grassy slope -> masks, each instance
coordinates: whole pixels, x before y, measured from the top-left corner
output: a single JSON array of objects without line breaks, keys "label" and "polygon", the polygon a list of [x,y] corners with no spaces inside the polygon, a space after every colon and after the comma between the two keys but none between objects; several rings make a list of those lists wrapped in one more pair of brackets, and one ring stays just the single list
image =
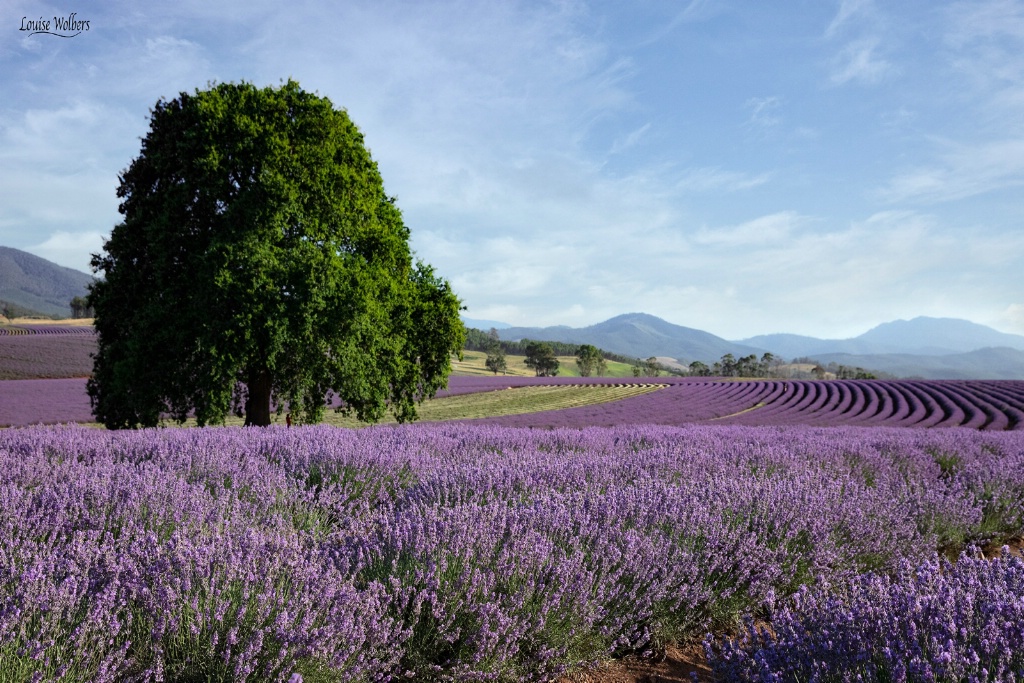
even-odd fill
[{"label": "grassy slope", "polygon": [[[468,419],[563,409],[613,401],[659,390],[664,387],[657,385],[565,385],[520,387],[427,400],[418,407],[421,422]],[[328,410],[323,423],[343,427],[363,427],[368,425],[357,420]],[[231,415],[225,420],[228,426],[241,426],[245,420]],[[285,416],[272,415],[273,424],[285,425]],[[389,416],[381,423],[394,424],[394,419]],[[194,420],[189,420],[183,425],[187,427],[195,426]],[[101,427],[96,423],[89,423],[85,426]],[[165,426],[177,426],[171,422]]]},{"label": "grassy slope", "polygon": [[[462,361],[453,361],[454,375],[493,375],[485,366],[486,353],[479,351],[464,351],[464,357]],[[534,376],[535,372],[525,366],[525,356],[514,356],[508,355],[506,359],[508,369],[506,375],[523,376]],[[558,376],[567,377],[579,377],[575,356],[558,356],[559,366]],[[632,377],[632,365],[613,361],[607,361],[607,372],[602,376],[622,378]]]}]

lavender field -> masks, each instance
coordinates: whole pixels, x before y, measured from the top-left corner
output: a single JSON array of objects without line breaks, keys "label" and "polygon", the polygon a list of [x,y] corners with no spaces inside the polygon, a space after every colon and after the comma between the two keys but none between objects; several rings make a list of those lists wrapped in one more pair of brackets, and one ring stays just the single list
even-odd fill
[{"label": "lavender field", "polygon": [[[660,390],[620,400],[575,408],[481,418],[479,423],[542,428],[658,424],[677,427],[692,424],[767,426],[797,425],[820,426],[962,427],[995,431],[1024,429],[1024,381],[985,380],[981,381],[845,380],[813,381],[723,381],[669,377],[632,379],[637,383],[664,385]],[[20,426],[42,423],[88,422],[92,420],[84,379],[0,382],[0,426]],[[535,386],[591,386],[623,381],[611,378],[564,378],[451,376],[447,389],[438,393],[438,398]]]},{"label": "lavender field", "polygon": [[[1024,432],[833,427],[660,426],[535,430],[486,425],[426,424],[347,431],[328,427],[110,432],[71,427],[0,430],[0,681],[398,681],[543,681],[631,652],[655,651],[667,643],[707,640],[709,663],[726,680],[855,680],[959,681],[1012,681],[1024,677],[1024,595],[1020,560],[963,560],[941,571],[936,553],[953,558],[970,544],[992,546],[1018,538],[1024,530]],[[722,638],[748,617],[786,637],[775,641],[756,628],[737,641]]]},{"label": "lavender field", "polygon": [[91,355],[96,349],[96,337],[92,327],[44,325],[33,326],[27,325],[12,326],[2,325],[0,329],[0,380],[22,380],[48,378],[82,378],[91,376],[93,364]]}]

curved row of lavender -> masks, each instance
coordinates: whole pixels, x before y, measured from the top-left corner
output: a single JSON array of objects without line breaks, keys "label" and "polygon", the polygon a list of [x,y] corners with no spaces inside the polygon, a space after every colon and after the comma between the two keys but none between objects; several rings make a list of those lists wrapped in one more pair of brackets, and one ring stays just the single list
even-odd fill
[{"label": "curved row of lavender", "polygon": [[16,325],[4,325],[0,326],[0,336],[11,335],[9,336],[24,335],[72,335],[95,336],[95,329],[90,325],[64,325],[23,323]]},{"label": "curved row of lavender", "polygon": [[528,427],[607,426],[623,424],[651,424],[682,425],[702,422],[727,425],[897,426],[902,427],[963,427],[996,431],[1024,429],[1024,381],[986,380],[973,381],[951,380],[893,380],[765,381],[729,382],[674,378],[638,381],[663,381],[668,385],[664,390],[641,395],[614,402],[557,411],[478,419],[477,422]]},{"label": "curved row of lavender", "polygon": [[307,428],[105,431],[41,427],[0,431],[0,668],[16,680],[108,681],[207,680],[263,681],[546,680],[604,658],[694,638],[785,601],[803,585],[835,585],[869,571],[889,572],[972,542],[1000,541],[1024,531],[1024,433],[962,430],[641,426],[552,431],[437,424],[360,430]]},{"label": "curved row of lavender", "polygon": [[[943,427],[965,427],[995,431],[1024,429],[1024,382],[996,380],[968,381],[889,381],[863,380],[730,382],[671,377],[635,379],[631,381],[666,385],[663,390],[617,401],[564,410],[480,419],[476,422],[529,427],[577,427],[631,424],[658,424],[679,426],[696,423],[762,426],[773,425]],[[0,426],[92,421],[84,380],[64,380],[4,382],[1,386]],[[439,397],[540,385],[594,385],[624,382],[616,378],[453,376]]]}]

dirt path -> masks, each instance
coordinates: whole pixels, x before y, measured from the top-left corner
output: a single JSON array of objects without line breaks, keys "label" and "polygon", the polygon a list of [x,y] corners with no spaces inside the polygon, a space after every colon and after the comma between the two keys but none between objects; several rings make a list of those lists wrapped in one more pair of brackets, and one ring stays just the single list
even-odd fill
[{"label": "dirt path", "polygon": [[630,657],[623,660],[607,663],[600,669],[565,677],[558,683],[691,683],[695,680],[699,683],[712,683],[713,679],[706,664],[703,649],[698,644],[684,649],[669,647],[663,657],[648,660]]}]

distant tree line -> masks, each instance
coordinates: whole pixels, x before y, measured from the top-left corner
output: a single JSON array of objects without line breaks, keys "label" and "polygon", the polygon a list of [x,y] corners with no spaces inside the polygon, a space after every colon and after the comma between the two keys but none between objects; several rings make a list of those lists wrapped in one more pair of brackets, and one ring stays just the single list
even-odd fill
[{"label": "distant tree line", "polygon": [[44,318],[49,319],[53,317],[35,310],[27,308],[11,302],[4,301],[0,301],[0,315],[10,320],[17,318]]},{"label": "distant tree line", "polygon": [[564,342],[524,339],[516,341],[501,340],[497,329],[493,328],[487,332],[473,328],[467,328],[464,350],[487,352],[486,367],[496,374],[507,372],[506,355],[525,356],[527,365],[539,376],[556,376],[559,368],[558,357],[575,356],[577,367],[581,376],[601,376],[607,372],[607,361],[614,361],[633,366],[633,376],[657,376],[662,373],[684,374],[657,362],[656,358],[641,360],[633,357],[606,351],[589,344],[576,344]]},{"label": "distant tree line", "polygon": [[[684,375],[702,377],[803,378],[869,379],[892,378],[888,373],[875,372],[856,366],[848,366],[831,362],[826,365],[807,357],[794,358],[788,365],[784,359],[769,352],[760,355],[750,354],[738,358],[729,352],[710,365],[701,361],[692,361],[684,372],[661,363],[654,357],[641,359],[605,351],[591,345],[552,341],[541,341],[526,339],[515,341],[501,340],[497,329],[493,328],[488,332],[468,327],[464,349],[488,353],[486,367],[496,374],[507,372],[506,355],[525,356],[527,365],[539,376],[556,376],[559,368],[558,357],[574,356],[581,376],[602,376],[606,371],[609,360],[631,365],[633,377],[656,377],[662,374]],[[809,372],[798,371],[786,366],[791,364],[813,365]]]},{"label": "distant tree line", "polygon": [[[694,376],[776,378],[801,378],[805,376],[809,378],[824,379],[831,376],[837,379],[877,379],[881,376],[890,377],[885,373],[879,373],[856,366],[841,365],[834,362],[824,365],[813,359],[805,357],[796,358],[789,364],[781,358],[770,353],[765,353],[759,358],[753,354],[737,358],[732,354],[726,354],[710,366],[700,361],[695,361],[689,364],[689,375]],[[786,365],[810,365],[811,369],[805,372],[797,371]]]},{"label": "distant tree line", "polygon": [[769,352],[765,352],[759,359],[754,353],[737,359],[731,352],[724,355],[710,366],[700,361],[695,361],[689,364],[689,374],[693,376],[744,377],[773,377],[778,376],[778,370],[782,364],[782,360]]}]

